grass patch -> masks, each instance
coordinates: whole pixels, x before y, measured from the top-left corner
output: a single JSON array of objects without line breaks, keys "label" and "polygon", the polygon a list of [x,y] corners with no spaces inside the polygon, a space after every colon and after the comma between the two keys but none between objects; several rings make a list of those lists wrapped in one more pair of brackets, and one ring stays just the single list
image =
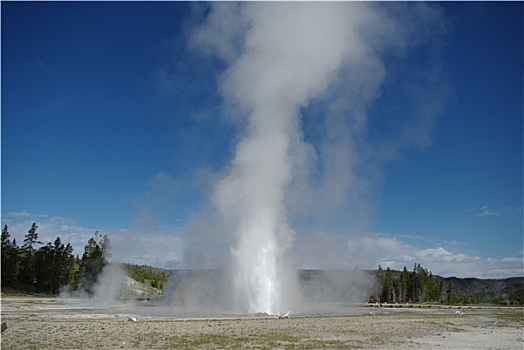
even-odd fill
[{"label": "grass patch", "polygon": [[[218,348],[222,349],[229,348],[238,348],[242,343],[237,340],[233,337],[224,335],[214,334],[201,334],[193,336],[170,336],[161,338],[163,344],[158,348],[167,349],[192,349],[200,347],[201,348]],[[151,343],[145,344],[150,345]]]},{"label": "grass patch", "polygon": [[505,321],[518,322],[524,323],[524,312],[516,312],[514,313],[507,313],[499,314],[495,315],[497,319]]},{"label": "grass patch", "polygon": [[57,297],[54,295],[42,294],[37,295],[21,290],[8,287],[2,287],[0,291],[0,297],[3,298],[15,297],[18,298],[48,298],[52,299]]},{"label": "grass patch", "polygon": [[363,348],[357,344],[353,342],[349,343],[348,341],[334,340],[324,340],[312,339],[308,339],[295,348],[300,349],[308,349],[313,350],[326,348],[331,349],[350,349]]},{"label": "grass patch", "polygon": [[157,332],[149,332],[135,336],[132,342],[133,346],[141,348],[172,349],[193,349],[197,348],[216,349],[242,349],[246,348],[265,349],[272,349],[276,348],[285,349],[317,349],[321,348],[340,349],[347,348],[347,344],[342,341],[333,340],[325,341],[300,337],[285,333],[272,333],[250,334],[249,336],[241,335],[207,334],[179,335],[163,336]]}]

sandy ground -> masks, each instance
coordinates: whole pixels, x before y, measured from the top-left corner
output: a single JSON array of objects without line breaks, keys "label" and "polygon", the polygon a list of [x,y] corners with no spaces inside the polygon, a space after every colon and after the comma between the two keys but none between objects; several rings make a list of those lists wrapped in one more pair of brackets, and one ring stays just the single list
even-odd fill
[{"label": "sandy ground", "polygon": [[337,316],[317,315],[294,315],[288,320],[266,315],[237,315],[188,310],[151,305],[126,305],[101,307],[96,305],[88,305],[76,300],[2,298],[1,321],[7,323],[8,329],[2,333],[1,349],[239,349],[407,349],[524,349],[524,310],[520,308],[474,308],[470,309],[426,308],[376,308],[339,305]]}]

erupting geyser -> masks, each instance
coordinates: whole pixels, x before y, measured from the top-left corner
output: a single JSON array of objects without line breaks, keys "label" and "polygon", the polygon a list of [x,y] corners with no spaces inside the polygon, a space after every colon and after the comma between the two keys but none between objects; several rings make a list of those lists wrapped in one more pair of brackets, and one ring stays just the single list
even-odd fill
[{"label": "erupting geyser", "polygon": [[268,312],[275,313],[280,305],[282,282],[281,273],[282,255],[289,246],[291,232],[286,225],[286,210],[283,204],[284,189],[289,181],[291,170],[291,162],[288,155],[289,137],[281,123],[286,121],[286,117],[272,114],[265,120],[275,119],[273,126],[259,127],[253,130],[254,135],[248,135],[246,139],[239,144],[231,173],[216,186],[216,199],[225,216],[234,220],[236,244],[232,248],[232,264],[234,280],[234,301],[236,305],[246,305],[249,312]]},{"label": "erupting geyser", "polygon": [[[355,23],[346,16],[337,4],[282,4],[268,3],[242,4],[216,4],[208,22],[220,37],[219,50],[230,65],[222,77],[223,94],[247,117],[247,128],[243,139],[238,143],[229,174],[217,184],[215,200],[221,212],[234,223],[236,241],[232,246],[233,282],[234,302],[252,312],[278,312],[282,306],[282,291],[285,281],[282,270],[283,256],[292,243],[292,230],[288,227],[285,203],[286,190],[292,179],[294,170],[299,160],[294,156],[303,145],[300,123],[300,108],[308,104],[309,100],[326,90],[348,52],[351,30]],[[228,30],[230,24],[225,21],[234,21],[239,28]],[[223,52],[228,46],[231,51]],[[220,26],[216,21],[224,21]]]},{"label": "erupting geyser", "polygon": [[[250,2],[212,3],[204,21],[192,32],[191,44],[209,53],[214,53],[227,65],[219,80],[220,91],[233,118],[242,131],[227,173],[214,187],[214,203],[234,232],[231,253],[232,297],[236,311],[279,313],[290,308],[289,287],[297,284],[296,273],[291,273],[286,263],[287,252],[293,247],[294,233],[287,222],[291,212],[290,203],[297,203],[302,199],[336,206],[344,202],[356,176],[353,167],[358,158],[353,146],[365,138],[367,108],[376,95],[385,75],[385,68],[379,54],[391,48],[401,54],[408,45],[409,34],[423,18],[433,16],[433,12],[422,5],[412,7],[421,11],[398,21],[388,15],[386,6],[368,3]],[[313,101],[323,101],[323,141],[314,145],[305,141],[302,130],[301,110]],[[298,188],[308,193],[297,199]]]}]

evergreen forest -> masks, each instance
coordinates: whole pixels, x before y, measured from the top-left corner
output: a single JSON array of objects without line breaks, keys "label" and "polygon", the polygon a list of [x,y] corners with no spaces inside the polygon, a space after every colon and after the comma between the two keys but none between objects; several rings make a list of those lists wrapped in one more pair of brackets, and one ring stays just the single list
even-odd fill
[{"label": "evergreen forest", "polygon": [[53,243],[49,242],[45,244],[38,240],[38,226],[34,222],[26,235],[22,245],[18,246],[16,239],[11,239],[7,224],[3,227],[1,235],[1,277],[2,289],[7,288],[33,293],[58,295],[61,289],[67,286],[70,291],[83,291],[89,296],[93,295],[96,283],[103,269],[108,263],[110,243],[107,235],[101,235],[98,231],[88,240],[81,258],[73,253],[73,248],[69,243],[64,244],[58,236]]}]

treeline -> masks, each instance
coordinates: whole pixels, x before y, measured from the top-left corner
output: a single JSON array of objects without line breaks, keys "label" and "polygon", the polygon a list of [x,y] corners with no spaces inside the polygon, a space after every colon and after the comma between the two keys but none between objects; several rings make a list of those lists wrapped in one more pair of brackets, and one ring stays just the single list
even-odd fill
[{"label": "treeline", "polygon": [[489,279],[466,278],[464,279],[453,277],[444,278],[440,276],[436,276],[419,264],[415,264],[412,271],[408,271],[405,266],[402,271],[392,270],[388,267],[385,271],[380,265],[374,273],[376,277],[376,288],[374,294],[370,297],[370,301],[390,303],[429,302],[444,303],[449,305],[458,304],[475,304],[484,303],[489,304],[520,305],[524,304],[524,278],[520,277],[501,279],[497,280]]},{"label": "treeline", "polygon": [[53,243],[44,244],[38,240],[38,226],[34,222],[25,237],[22,246],[18,246],[16,240],[11,238],[7,224],[3,227],[1,235],[1,278],[2,288],[8,287],[32,293],[58,294],[62,288],[67,287],[69,291],[81,291],[93,296],[95,285],[102,270],[108,262],[109,246],[110,242],[106,235],[101,235],[98,231],[88,240],[81,258],[77,255],[73,255],[73,248],[68,242],[65,246],[58,236]]},{"label": "treeline", "polygon": [[419,264],[416,263],[412,271],[408,271],[405,266],[402,271],[395,271],[388,268],[384,271],[380,265],[376,274],[378,282],[378,294],[375,301],[390,303],[421,302],[455,302],[451,291],[444,293],[444,279],[432,275],[432,272],[424,268]]}]

